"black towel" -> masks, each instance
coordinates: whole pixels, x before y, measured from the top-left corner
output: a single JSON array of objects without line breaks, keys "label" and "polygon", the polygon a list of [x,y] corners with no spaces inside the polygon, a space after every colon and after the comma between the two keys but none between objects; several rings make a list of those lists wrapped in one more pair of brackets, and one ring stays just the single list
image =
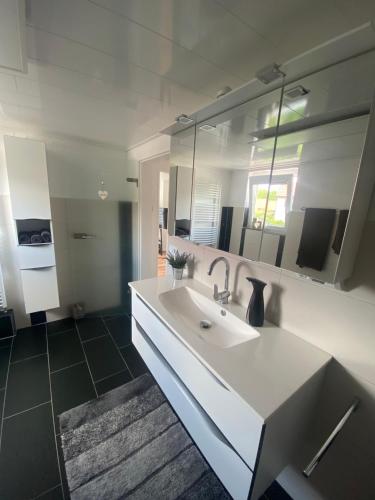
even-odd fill
[{"label": "black towel", "polygon": [[323,269],[331,237],[333,226],[335,221],[336,209],[306,208],[303,226],[296,264],[301,267],[308,267],[320,271]]},{"label": "black towel", "polygon": [[18,235],[19,244],[22,245],[27,245],[31,243],[30,239],[30,235],[28,232],[22,231],[24,232],[19,232]]},{"label": "black towel", "polygon": [[42,239],[44,243],[51,243],[52,240],[50,231],[47,229],[43,229],[45,230],[41,230],[40,234]]},{"label": "black towel", "polygon": [[348,208],[343,210],[340,210],[339,214],[337,227],[335,237],[332,246],[333,251],[338,255],[340,254],[343,239],[349,212]]},{"label": "black towel", "polygon": [[31,244],[39,244],[43,243],[43,240],[40,234],[41,233],[35,232],[31,234],[30,240]]}]

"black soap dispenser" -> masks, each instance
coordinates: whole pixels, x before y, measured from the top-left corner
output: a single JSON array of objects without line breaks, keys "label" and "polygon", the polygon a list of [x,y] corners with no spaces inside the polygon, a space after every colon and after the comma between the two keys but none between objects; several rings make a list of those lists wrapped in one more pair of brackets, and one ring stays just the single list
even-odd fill
[{"label": "black soap dispenser", "polygon": [[264,282],[255,278],[247,277],[247,280],[252,283],[253,287],[253,292],[250,299],[247,311],[246,317],[247,321],[250,325],[259,327],[263,326],[264,320],[264,304],[263,291],[266,285]]}]

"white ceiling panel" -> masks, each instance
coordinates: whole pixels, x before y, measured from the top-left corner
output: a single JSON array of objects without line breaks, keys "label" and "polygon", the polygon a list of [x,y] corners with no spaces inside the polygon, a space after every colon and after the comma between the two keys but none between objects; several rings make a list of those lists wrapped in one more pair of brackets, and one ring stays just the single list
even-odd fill
[{"label": "white ceiling panel", "polygon": [[252,29],[232,12],[226,9],[214,0],[196,0],[192,1],[180,0],[124,0],[92,0],[95,4],[100,5],[142,26],[146,27],[156,33],[192,51],[231,74],[246,80],[250,79],[258,68],[267,61],[272,61],[275,45]]},{"label": "white ceiling panel", "polygon": [[113,144],[127,149],[155,134],[170,124],[177,114],[192,112],[212,102],[218,90],[229,84],[233,89],[251,79],[259,68],[274,61],[281,62],[375,17],[375,5],[369,0],[257,0],[26,0],[28,70],[25,75],[6,70],[0,70],[0,125],[39,129],[45,131]]}]

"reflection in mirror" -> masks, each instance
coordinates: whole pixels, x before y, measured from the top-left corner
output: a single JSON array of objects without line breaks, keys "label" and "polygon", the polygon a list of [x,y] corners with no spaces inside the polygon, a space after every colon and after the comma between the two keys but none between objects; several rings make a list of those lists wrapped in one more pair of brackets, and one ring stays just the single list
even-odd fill
[{"label": "reflection in mirror", "polygon": [[168,226],[170,235],[177,236],[182,238],[189,239],[191,230],[191,199],[194,158],[195,126],[194,126],[177,133],[171,137],[170,168],[170,180],[169,203]]},{"label": "reflection in mirror", "polygon": [[290,124],[282,124],[279,129],[260,255],[260,260],[326,282],[334,282],[347,221],[360,164],[369,118],[369,113],[372,96],[375,67],[373,54],[366,54],[313,75],[285,88],[283,108],[288,107],[301,116]]},{"label": "reflection in mirror", "polygon": [[260,132],[276,126],[279,114],[280,89],[271,93],[236,107],[197,125],[194,170],[194,180],[192,200],[192,216],[191,239],[197,243],[238,254],[254,260],[258,259],[265,214],[268,188],[275,138],[259,141],[257,136]]}]

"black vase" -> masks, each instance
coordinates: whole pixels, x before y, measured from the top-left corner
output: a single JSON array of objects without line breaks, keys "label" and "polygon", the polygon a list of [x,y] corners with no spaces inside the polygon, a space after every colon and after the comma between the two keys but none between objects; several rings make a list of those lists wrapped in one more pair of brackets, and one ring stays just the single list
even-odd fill
[{"label": "black vase", "polygon": [[247,280],[252,283],[253,287],[253,292],[250,299],[247,311],[246,318],[249,324],[253,326],[263,326],[264,320],[264,304],[263,291],[266,284],[260,280],[254,278],[246,277]]}]

